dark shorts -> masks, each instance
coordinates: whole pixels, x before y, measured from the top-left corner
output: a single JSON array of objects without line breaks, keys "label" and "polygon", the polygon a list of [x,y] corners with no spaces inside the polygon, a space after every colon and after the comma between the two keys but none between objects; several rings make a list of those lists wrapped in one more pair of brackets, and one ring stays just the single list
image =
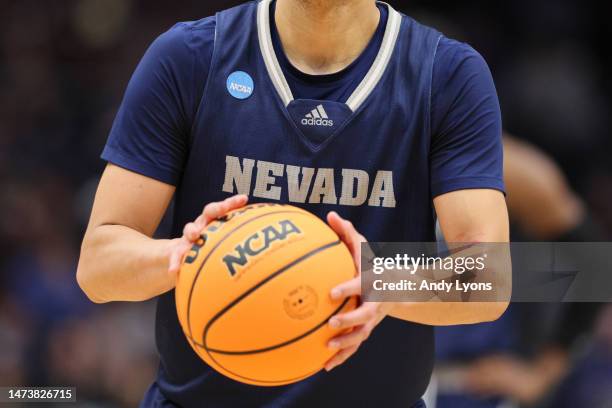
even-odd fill
[{"label": "dark shorts", "polygon": [[[156,383],[153,383],[146,392],[144,397],[140,404],[140,408],[182,408],[177,405],[166,399],[161,392],[158,387]],[[426,405],[422,399],[415,404],[410,408],[426,408]],[[226,407],[229,408],[234,408],[232,407]]]}]

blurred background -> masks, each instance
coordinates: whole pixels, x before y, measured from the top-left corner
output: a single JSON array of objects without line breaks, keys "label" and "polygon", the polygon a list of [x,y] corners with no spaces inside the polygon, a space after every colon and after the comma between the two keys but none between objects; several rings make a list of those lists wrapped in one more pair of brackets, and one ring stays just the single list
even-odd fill
[{"label": "blurred background", "polygon": [[[80,403],[103,407],[134,407],[155,375],[157,360],[153,339],[153,303],[92,305],[80,291],[75,280],[76,262],[97,182],[104,165],[99,157],[130,75],[151,41],[178,21],[198,19],[240,2],[215,0],[61,0],[0,0],[0,277],[0,385],[75,385]],[[551,239],[604,240],[612,233],[612,139],[609,134],[612,97],[612,60],[608,45],[612,34],[605,2],[590,0],[516,0],[511,2],[418,0],[389,2],[398,9],[476,48],[489,62],[499,92],[506,130],[517,136],[519,153],[531,152],[557,169],[553,174],[565,185],[558,201],[562,207],[567,193],[577,204],[575,224],[557,230],[530,230],[529,207],[539,204],[522,201],[527,210],[516,210],[517,235],[526,240]],[[496,327],[458,328],[439,332],[439,363],[431,399],[440,407],[507,406],[612,407],[612,314],[606,304],[581,307],[526,308],[532,324],[524,324],[525,305]],[[570,234],[587,219],[590,227],[576,236]],[[521,169],[531,161],[515,159],[515,166]],[[546,177],[547,173],[534,167],[534,177]],[[466,341],[445,342],[451,334]]]}]

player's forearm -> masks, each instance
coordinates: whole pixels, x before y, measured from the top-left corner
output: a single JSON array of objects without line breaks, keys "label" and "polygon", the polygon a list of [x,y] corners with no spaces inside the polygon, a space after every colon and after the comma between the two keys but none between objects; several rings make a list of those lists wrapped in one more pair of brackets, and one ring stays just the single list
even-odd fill
[{"label": "player's forearm", "polygon": [[175,285],[175,279],[168,271],[169,254],[173,244],[171,240],[155,240],[130,228],[119,225],[103,225],[91,228],[87,233],[83,241],[77,273],[77,280],[82,289],[92,301],[99,303],[114,301],[140,301],[149,299],[172,289]]},{"label": "player's forearm", "polygon": [[427,325],[441,326],[482,323],[497,320],[504,312],[508,306],[508,302],[470,302],[468,303],[431,301],[433,302],[411,303],[397,303],[390,315],[399,319]]},{"label": "player's forearm", "polygon": [[[419,290],[411,292],[411,297],[404,302],[395,302],[390,314],[395,318],[423,324],[439,326],[469,324],[493,321],[499,318],[507,308],[511,293],[511,265],[508,246],[503,244],[474,244],[467,247],[462,246],[453,249],[452,254],[443,258],[444,262],[425,263],[410,273],[396,265],[379,276],[392,283],[407,281]],[[484,291],[476,290],[468,292],[457,289],[466,284],[479,285],[479,284],[490,285],[491,289]],[[474,266],[470,271],[450,269],[441,265],[467,265],[470,260]],[[446,290],[441,290],[436,286],[430,286],[441,282],[449,286]],[[482,266],[477,266],[480,261]]]}]

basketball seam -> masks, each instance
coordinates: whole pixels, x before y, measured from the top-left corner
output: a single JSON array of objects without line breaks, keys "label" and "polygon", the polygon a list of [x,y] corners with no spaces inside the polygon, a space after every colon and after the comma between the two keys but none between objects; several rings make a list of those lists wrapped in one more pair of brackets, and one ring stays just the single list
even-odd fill
[{"label": "basketball seam", "polygon": [[204,348],[207,352],[207,353],[214,363],[222,369],[231,374],[244,380],[247,380],[255,382],[259,384],[265,384],[269,386],[279,385],[283,385],[287,384],[307,378],[314,374],[318,372],[322,367],[300,376],[293,378],[281,380],[277,380],[271,381],[257,379],[244,376],[236,373],[228,369],[218,362],[217,359]]},{"label": "basketball seam", "polygon": [[[217,313],[208,323],[204,328],[202,336],[203,344],[194,343],[205,351],[210,358],[218,367],[231,374],[242,379],[256,382],[261,384],[276,385],[284,384],[306,378],[320,370],[318,369],[303,376],[290,379],[270,381],[262,380],[248,377],[235,373],[227,368],[216,359],[212,353],[223,354],[230,354],[228,353],[219,353],[213,349],[206,347],[206,335],[211,325],[236,304],[269,281],[303,261],[325,250],[340,244],[343,241],[337,240],[312,250],[282,267],[275,272],[241,295]],[[321,328],[329,318],[344,308],[351,298],[347,298],[331,315],[313,329],[295,339],[293,339],[280,345],[276,345],[271,349],[283,347],[301,339],[315,332]]]},{"label": "basketball seam", "polygon": [[284,210],[282,211],[276,211],[260,215],[249,219],[238,225],[231,230],[227,232],[227,234],[220,239],[202,261],[190,288],[189,295],[187,301],[187,317],[186,321],[189,332],[188,338],[195,342],[192,331],[190,320],[190,315],[193,292],[199,278],[202,270],[205,264],[215,251],[228,237],[239,229],[251,222],[264,217],[276,214],[289,213],[302,213],[302,211],[290,210]]},{"label": "basketball seam", "polygon": [[208,321],[202,332],[202,342],[204,349],[208,350],[206,339],[207,332],[214,323],[229,310],[245,298],[265,284],[296,265],[313,256],[334,246],[338,245],[342,241],[338,240],[333,242],[325,244],[306,253],[295,259],[274,272],[255,285],[250,288],[224,307],[224,308],[217,312],[215,316]]},{"label": "basketball seam", "polygon": [[342,241],[338,240],[314,249],[285,265],[280,268],[230,302],[210,319],[202,331],[202,339],[201,343],[196,342],[192,335],[188,337],[197,345],[207,351],[209,350],[205,343],[205,338],[210,326],[230,309],[246,297],[269,281],[276,277],[287,270],[316,254],[339,244]]},{"label": "basketball seam", "polygon": [[294,338],[278,344],[271,346],[259,349],[252,350],[238,351],[220,350],[212,348],[204,347],[207,351],[218,354],[229,355],[245,355],[261,353],[269,351],[289,345],[302,339],[315,332],[325,325],[328,320],[333,316],[343,309],[346,304],[352,299],[350,298],[346,298],[339,307],[335,309],[332,313],[319,323],[311,329],[304,333]]}]

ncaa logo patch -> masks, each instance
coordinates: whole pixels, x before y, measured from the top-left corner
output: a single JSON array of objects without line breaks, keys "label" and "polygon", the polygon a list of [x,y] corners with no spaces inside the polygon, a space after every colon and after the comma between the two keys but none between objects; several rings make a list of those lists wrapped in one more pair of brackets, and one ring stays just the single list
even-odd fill
[{"label": "ncaa logo patch", "polygon": [[254,90],[254,84],[253,80],[249,74],[243,71],[235,71],[228,76],[226,83],[229,94],[234,97],[238,99],[246,99],[251,96]]}]

